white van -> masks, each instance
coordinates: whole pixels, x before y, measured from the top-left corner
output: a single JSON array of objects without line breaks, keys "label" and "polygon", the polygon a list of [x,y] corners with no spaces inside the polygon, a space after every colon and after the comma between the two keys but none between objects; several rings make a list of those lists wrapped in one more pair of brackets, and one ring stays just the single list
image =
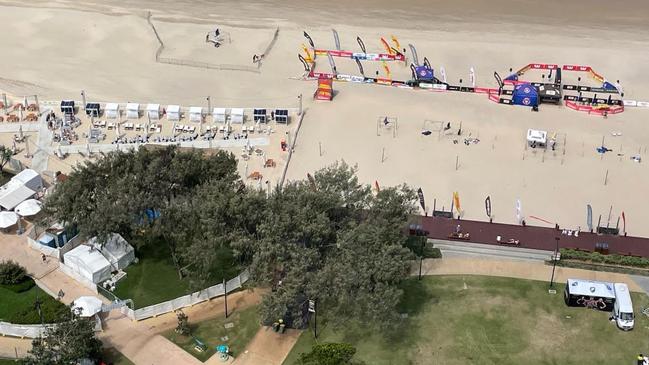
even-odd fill
[{"label": "white van", "polygon": [[634,316],[632,302],[628,287],[625,283],[615,283],[614,286],[616,300],[614,304],[613,317],[615,320],[618,327],[623,330],[631,330],[634,326]]}]

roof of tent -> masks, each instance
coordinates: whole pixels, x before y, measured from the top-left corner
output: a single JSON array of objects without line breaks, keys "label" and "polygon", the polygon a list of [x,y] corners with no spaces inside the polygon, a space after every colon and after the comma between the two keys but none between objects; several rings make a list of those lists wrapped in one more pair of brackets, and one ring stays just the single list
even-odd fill
[{"label": "roof of tent", "polygon": [[115,233],[109,236],[105,242],[103,242],[103,248],[97,237],[93,237],[86,243],[100,250],[103,255],[113,264],[114,264],[121,258],[129,254],[134,250],[132,246],[120,235]]},{"label": "roof of tent", "polygon": [[167,110],[167,112],[175,113],[179,113],[180,111],[180,106],[178,105],[168,105]]},{"label": "roof of tent", "polygon": [[201,107],[190,107],[190,114],[202,114],[203,110],[203,108]]},{"label": "roof of tent", "polygon": [[108,110],[115,110],[115,111],[119,109],[119,104],[117,103],[107,103],[105,109]]},{"label": "roof of tent", "polygon": [[148,104],[147,107],[147,111],[159,111],[160,109],[160,104]]},{"label": "roof of tent", "polygon": [[98,250],[86,245],[81,245],[64,254],[64,260],[67,265],[71,266],[75,263],[81,263],[93,274],[104,270],[110,266],[109,261]]},{"label": "roof of tent", "polygon": [[98,103],[87,103],[86,105],[86,109],[99,110],[100,108],[100,104]]},{"label": "roof of tent", "polygon": [[226,114],[226,109],[224,108],[213,108],[213,114]]},{"label": "roof of tent", "polygon": [[128,110],[139,110],[139,108],[140,104],[136,103],[127,103],[126,108]]},{"label": "roof of tent", "polygon": [[29,182],[31,180],[39,175],[35,170],[31,169],[26,169],[24,170],[23,170],[19,173],[15,175],[12,179],[14,179],[20,182],[25,183]]},{"label": "roof of tent", "polygon": [[0,188],[0,206],[7,210],[10,210],[14,208],[19,204],[35,195],[36,192],[18,181],[12,180]]},{"label": "roof of tent", "polygon": [[243,115],[244,113],[244,109],[242,108],[232,108],[231,110],[231,114],[234,115]]}]

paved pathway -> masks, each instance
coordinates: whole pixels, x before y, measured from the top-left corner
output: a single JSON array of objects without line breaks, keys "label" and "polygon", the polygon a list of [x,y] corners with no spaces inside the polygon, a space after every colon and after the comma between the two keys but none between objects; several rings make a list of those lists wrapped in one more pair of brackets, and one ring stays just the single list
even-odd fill
[{"label": "paved pathway", "polygon": [[[540,262],[469,258],[447,258],[443,259],[424,259],[422,271],[423,275],[478,275],[508,277],[544,281],[550,281],[552,268],[553,267]],[[643,292],[643,290],[629,275],[614,273],[584,270],[557,266],[555,273],[555,282],[564,282],[569,278],[579,278],[592,280],[627,283],[631,291]],[[419,267],[417,263],[413,265],[412,275],[417,275]]]},{"label": "paved pathway", "polygon": [[[290,329],[283,334],[276,333],[269,327],[264,326],[259,330],[255,336],[247,346],[245,351],[233,361],[233,365],[281,365],[288,355],[301,334],[301,331]],[[219,364],[220,359],[213,357],[204,364],[213,365]]]},{"label": "paved pathway", "polygon": [[553,253],[552,251],[514,247],[479,244],[464,242],[459,242],[443,240],[428,240],[434,243],[434,247],[441,249],[443,258],[471,258],[494,259],[504,259],[530,261],[538,261],[542,262],[549,259]]}]

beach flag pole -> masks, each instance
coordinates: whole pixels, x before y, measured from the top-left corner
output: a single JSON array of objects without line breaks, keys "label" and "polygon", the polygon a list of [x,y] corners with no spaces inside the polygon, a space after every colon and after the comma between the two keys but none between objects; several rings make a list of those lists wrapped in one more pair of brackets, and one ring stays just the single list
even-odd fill
[{"label": "beach flag pole", "polygon": [[85,112],[86,109],[86,95],[84,90],[81,90],[82,103],[82,107]]},{"label": "beach flag pole", "polygon": [[299,102],[298,111],[298,116],[301,116],[303,111],[302,100],[302,95],[301,93],[298,97],[298,104]]},{"label": "beach flag pole", "polygon": [[8,108],[7,102],[7,98],[6,93],[4,93],[2,94],[3,98],[3,103],[4,113],[6,116],[7,112],[7,108]]},{"label": "beach flag pole", "polygon": [[322,156],[322,149],[321,142],[318,142],[319,146],[319,155]]}]

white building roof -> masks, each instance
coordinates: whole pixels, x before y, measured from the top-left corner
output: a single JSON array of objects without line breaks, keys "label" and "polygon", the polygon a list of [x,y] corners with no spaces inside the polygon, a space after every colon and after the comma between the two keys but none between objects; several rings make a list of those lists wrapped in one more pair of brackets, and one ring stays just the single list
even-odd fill
[{"label": "white building roof", "polygon": [[86,245],[81,245],[64,254],[64,261],[65,265],[71,268],[78,274],[94,283],[98,283],[110,278],[111,266],[109,262],[102,254],[102,253]]},{"label": "white building roof", "polygon": [[180,111],[180,106],[178,105],[168,105],[166,111],[169,113],[179,113]]},{"label": "white building roof", "polygon": [[147,111],[149,111],[158,112],[160,109],[160,104],[148,104],[147,107]]},{"label": "white building roof", "polygon": [[119,110],[119,104],[117,103],[107,103],[105,109],[105,110],[110,111],[115,111]]},{"label": "white building roof", "polygon": [[568,290],[571,295],[580,295],[592,297],[615,298],[614,286],[612,283],[595,281],[576,279],[568,279]]}]

